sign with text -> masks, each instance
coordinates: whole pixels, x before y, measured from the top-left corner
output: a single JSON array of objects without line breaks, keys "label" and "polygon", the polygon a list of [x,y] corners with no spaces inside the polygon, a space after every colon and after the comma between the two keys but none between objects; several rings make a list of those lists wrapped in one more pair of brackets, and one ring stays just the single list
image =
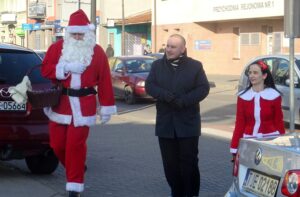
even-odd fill
[{"label": "sign with text", "polygon": [[209,40],[195,40],[194,46],[195,50],[210,50],[211,48],[211,41]]}]

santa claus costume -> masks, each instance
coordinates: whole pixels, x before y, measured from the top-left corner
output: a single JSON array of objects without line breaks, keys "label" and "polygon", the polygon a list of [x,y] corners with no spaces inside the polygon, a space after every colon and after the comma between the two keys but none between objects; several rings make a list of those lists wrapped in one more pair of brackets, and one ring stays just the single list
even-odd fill
[{"label": "santa claus costume", "polygon": [[236,122],[234,131],[231,143],[230,152],[234,154],[237,153],[237,150],[240,138],[259,137],[257,138],[266,136],[283,134],[285,133],[283,119],[283,115],[281,107],[281,95],[275,89],[271,88],[266,88],[259,92],[255,92],[251,87],[248,91],[239,93],[237,104]]},{"label": "santa claus costume", "polygon": [[[87,146],[86,148],[86,142],[88,135],[90,126],[96,124],[96,113],[98,112],[103,123],[109,120],[111,115],[116,113],[116,109],[112,87],[109,67],[107,58],[104,51],[100,46],[95,44],[94,26],[89,21],[86,15],[82,10],[78,10],[71,15],[64,40],[60,40],[50,46],[43,61],[42,70],[42,75],[55,83],[60,82],[63,87],[63,94],[58,105],[54,107],[44,109],[45,114],[49,117],[50,121],[49,126],[50,140],[50,144],[59,160],[65,166],[67,179],[66,188],[67,191],[82,192],[84,189],[84,176]],[[71,36],[75,34],[79,34],[84,35],[82,40],[78,41]],[[97,97],[100,105],[101,106],[97,106]],[[97,92],[94,88],[97,87]]]}]

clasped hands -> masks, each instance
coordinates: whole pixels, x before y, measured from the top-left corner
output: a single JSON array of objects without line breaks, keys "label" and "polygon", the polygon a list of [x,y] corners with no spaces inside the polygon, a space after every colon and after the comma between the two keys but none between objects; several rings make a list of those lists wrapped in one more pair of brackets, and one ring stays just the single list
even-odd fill
[{"label": "clasped hands", "polygon": [[78,74],[81,74],[86,70],[87,66],[83,64],[79,63],[66,63],[64,66],[64,72],[66,73],[70,72]]},{"label": "clasped hands", "polygon": [[184,104],[182,98],[179,97],[172,93],[173,92],[166,91],[164,95],[164,100],[168,103],[175,108],[179,110],[183,108],[184,106]]}]

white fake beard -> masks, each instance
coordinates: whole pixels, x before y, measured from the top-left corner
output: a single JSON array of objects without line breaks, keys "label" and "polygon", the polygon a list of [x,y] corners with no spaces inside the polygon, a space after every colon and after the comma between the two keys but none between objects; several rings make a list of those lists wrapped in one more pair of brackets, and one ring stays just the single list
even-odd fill
[{"label": "white fake beard", "polygon": [[94,47],[96,44],[95,39],[95,35],[93,32],[89,31],[87,32],[86,32],[83,38],[83,40],[77,40],[72,37],[70,33],[66,33],[65,35],[62,52],[62,55],[59,61],[72,62],[82,63],[83,64],[87,66],[90,65],[94,51]]}]

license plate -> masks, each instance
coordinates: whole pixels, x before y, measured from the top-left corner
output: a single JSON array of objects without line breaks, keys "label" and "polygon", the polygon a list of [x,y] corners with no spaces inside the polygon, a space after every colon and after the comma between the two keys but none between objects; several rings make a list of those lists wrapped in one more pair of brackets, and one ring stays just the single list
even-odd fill
[{"label": "license plate", "polygon": [[26,111],[26,105],[25,103],[21,104],[19,104],[13,101],[0,101],[0,111]]},{"label": "license plate", "polygon": [[276,194],[277,188],[279,183],[279,179],[278,177],[270,176],[263,174],[262,173],[255,170],[249,169],[248,170],[245,179],[242,186],[245,191],[255,194],[262,197],[274,197]]}]

